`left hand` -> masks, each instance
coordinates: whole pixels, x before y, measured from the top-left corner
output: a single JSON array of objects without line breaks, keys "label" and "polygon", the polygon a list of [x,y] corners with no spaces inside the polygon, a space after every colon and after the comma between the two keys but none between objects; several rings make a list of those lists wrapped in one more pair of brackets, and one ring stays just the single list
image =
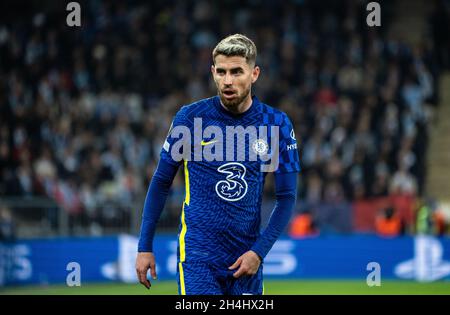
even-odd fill
[{"label": "left hand", "polygon": [[255,274],[258,270],[261,263],[261,259],[260,258],[254,251],[250,250],[245,253],[238,258],[233,265],[228,268],[231,270],[233,270],[239,267],[238,270],[232,275],[236,278],[238,278],[244,275],[248,275],[250,276]]}]

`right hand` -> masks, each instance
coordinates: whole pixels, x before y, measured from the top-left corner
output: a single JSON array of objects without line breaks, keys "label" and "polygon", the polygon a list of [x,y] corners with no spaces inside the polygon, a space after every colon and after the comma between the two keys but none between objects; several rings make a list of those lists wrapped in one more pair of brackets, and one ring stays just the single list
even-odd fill
[{"label": "right hand", "polygon": [[147,272],[149,268],[151,271],[151,275],[152,279],[156,279],[157,277],[156,273],[155,260],[154,254],[151,252],[138,252],[136,260],[136,264],[135,266],[139,282],[145,286],[148,290],[151,286],[150,282],[147,278]]}]

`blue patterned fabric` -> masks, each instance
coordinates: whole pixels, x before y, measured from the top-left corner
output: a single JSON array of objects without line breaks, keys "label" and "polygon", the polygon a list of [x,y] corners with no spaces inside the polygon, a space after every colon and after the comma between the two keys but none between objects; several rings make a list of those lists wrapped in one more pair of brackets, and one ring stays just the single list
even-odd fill
[{"label": "blue patterned fabric", "polygon": [[[266,173],[261,172],[261,165],[264,161],[204,161],[192,161],[195,157],[195,147],[194,141],[215,141],[215,134],[207,139],[201,139],[201,130],[194,130],[194,119],[202,118],[202,130],[212,125],[220,127],[223,133],[223,151],[228,146],[225,135],[227,126],[241,126],[245,128],[249,126],[278,126],[280,131],[279,153],[279,166],[275,173],[297,172],[301,170],[297,148],[288,150],[288,145],[293,146],[297,141],[291,136],[293,132],[292,125],[286,114],[261,102],[254,96],[252,106],[244,113],[240,115],[235,115],[224,109],[220,103],[219,96],[215,96],[182,107],[174,119],[171,130],[167,138],[167,145],[161,150],[161,159],[174,164],[181,164],[183,161],[174,161],[171,155],[171,147],[181,138],[172,138],[172,132],[176,126],[185,126],[192,132],[190,161],[186,163],[189,185],[190,202],[184,206],[186,229],[185,239],[186,261],[214,261],[227,264],[233,263],[237,255],[249,250],[259,236],[262,193]],[[236,139],[234,146],[235,150],[245,147],[245,155],[248,159],[252,144]],[[226,176],[231,176],[235,189],[231,189]],[[265,141],[270,145],[271,139]],[[201,146],[203,150],[208,146]]]},{"label": "blue patterned fabric", "polygon": [[[291,122],[285,113],[262,103],[254,95],[251,107],[243,114],[235,115],[224,109],[220,103],[220,99],[217,95],[182,107],[175,117],[161,152],[161,161],[176,168],[183,163],[186,185],[186,198],[183,206],[179,231],[178,258],[179,285],[181,294],[201,294],[203,289],[213,294],[217,292],[236,294],[248,293],[259,294],[262,289],[262,265],[256,276],[237,279],[232,278],[233,271],[227,270],[242,254],[251,249],[260,237],[261,211],[262,194],[266,173],[262,167],[271,164],[278,152],[278,162],[271,171],[276,174],[295,173],[301,171],[295,135]],[[295,198],[296,176],[289,176],[292,188],[288,196],[286,216],[281,208],[276,211],[283,218],[278,221],[285,223],[288,221]],[[270,236],[280,234],[278,226],[267,237],[268,241],[260,241],[255,250],[263,259],[275,240]],[[248,133],[241,136],[228,137],[229,128],[241,128],[245,130],[252,125],[257,132],[256,138],[251,138]],[[215,126],[215,132],[202,137],[211,126]],[[214,154],[217,159],[213,160],[205,155],[207,151]],[[174,152],[183,153],[183,158],[173,156]],[[261,131],[260,126],[266,127],[267,133]],[[277,131],[273,127],[278,128],[279,139],[276,138]],[[188,130],[189,137],[183,135]],[[230,280],[221,284],[223,279]]]}]

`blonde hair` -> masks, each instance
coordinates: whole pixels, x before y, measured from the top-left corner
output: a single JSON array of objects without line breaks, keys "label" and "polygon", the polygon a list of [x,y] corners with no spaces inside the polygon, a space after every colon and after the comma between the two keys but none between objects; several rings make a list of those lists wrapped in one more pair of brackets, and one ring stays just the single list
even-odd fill
[{"label": "blonde hair", "polygon": [[213,61],[214,62],[217,55],[232,56],[240,56],[246,59],[247,63],[254,66],[256,61],[257,50],[255,43],[247,37],[241,34],[235,34],[227,37],[221,40],[214,49],[212,53]]}]

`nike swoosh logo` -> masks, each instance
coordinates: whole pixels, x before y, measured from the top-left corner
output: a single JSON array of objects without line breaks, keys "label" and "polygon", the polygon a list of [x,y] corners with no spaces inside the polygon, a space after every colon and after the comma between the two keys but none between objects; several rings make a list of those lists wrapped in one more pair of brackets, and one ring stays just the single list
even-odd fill
[{"label": "nike swoosh logo", "polygon": [[212,144],[218,141],[219,140],[206,141],[206,143],[203,139],[201,142],[202,147],[203,146],[204,146]]}]

